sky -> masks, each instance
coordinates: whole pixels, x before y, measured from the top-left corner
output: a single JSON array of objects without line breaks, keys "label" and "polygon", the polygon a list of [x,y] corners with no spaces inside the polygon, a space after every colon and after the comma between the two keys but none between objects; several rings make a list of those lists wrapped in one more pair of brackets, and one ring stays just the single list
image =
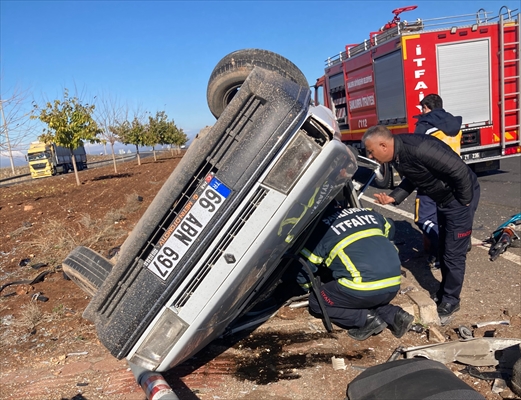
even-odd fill
[{"label": "sky", "polygon": [[[0,0],[0,94],[3,99],[9,98],[16,89],[26,91],[28,110],[32,101],[39,105],[62,97],[65,88],[85,101],[94,104],[101,98],[110,99],[133,110],[138,108],[153,113],[163,111],[191,138],[207,125],[213,125],[215,121],[207,106],[206,89],[211,72],[222,57],[238,49],[257,48],[273,51],[289,59],[300,68],[311,85],[323,74],[326,59],[343,51],[346,44],[360,43],[393,18],[392,10],[416,4],[417,9],[400,14],[402,20],[426,19],[476,13],[480,8],[495,16],[503,5],[511,9],[519,8],[519,2],[510,0],[490,1],[420,1],[416,0],[376,1],[146,1],[46,1]],[[42,126],[36,124],[28,143],[42,133]],[[1,167],[7,166],[0,159]],[[6,143],[3,136],[0,143]]]}]

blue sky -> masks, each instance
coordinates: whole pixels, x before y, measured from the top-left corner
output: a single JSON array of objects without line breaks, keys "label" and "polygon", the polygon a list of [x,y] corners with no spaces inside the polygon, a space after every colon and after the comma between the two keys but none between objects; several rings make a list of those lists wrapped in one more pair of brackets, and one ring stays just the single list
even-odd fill
[{"label": "blue sky", "polygon": [[[110,97],[133,108],[138,106],[153,113],[164,110],[191,138],[202,128],[215,122],[206,104],[206,86],[213,68],[222,57],[235,50],[246,48],[261,48],[279,53],[294,62],[303,72],[311,85],[323,72],[325,58],[341,52],[346,44],[361,42],[393,17],[392,9],[417,4],[416,10],[401,14],[402,20],[428,19],[444,16],[476,13],[481,7],[496,15],[503,4],[512,9],[519,8],[519,2],[507,0],[493,1],[306,1],[38,1],[8,1],[0,0],[0,93],[5,100],[15,87],[26,89],[37,104],[62,97],[64,87],[90,101],[95,96]],[[42,132],[39,126],[34,133],[34,139]]]}]

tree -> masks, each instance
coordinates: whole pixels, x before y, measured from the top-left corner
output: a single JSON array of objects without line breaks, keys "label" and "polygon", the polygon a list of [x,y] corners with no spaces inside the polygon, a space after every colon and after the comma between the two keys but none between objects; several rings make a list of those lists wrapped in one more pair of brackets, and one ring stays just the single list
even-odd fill
[{"label": "tree", "polygon": [[164,111],[156,112],[156,117],[149,117],[149,128],[150,140],[155,142],[155,144],[168,145],[173,145],[177,147],[180,152],[180,146],[185,144],[188,140],[182,129],[178,129],[173,120],[168,121],[168,117]]},{"label": "tree", "polygon": [[117,166],[114,148],[114,144],[118,141],[118,137],[113,128],[117,126],[119,121],[123,120],[127,116],[124,116],[124,111],[117,100],[109,96],[102,96],[96,109],[96,120],[101,131],[102,142],[105,147],[105,155],[106,153],[106,143],[110,144],[114,170],[115,174],[117,174]]},{"label": "tree", "polygon": [[80,183],[76,163],[73,151],[82,146],[84,141],[92,143],[100,143],[97,137],[101,132],[96,122],[92,116],[95,109],[94,104],[83,104],[81,100],[76,97],[70,97],[67,88],[64,92],[63,100],[55,100],[53,103],[47,102],[45,107],[41,108],[34,102],[34,114],[31,118],[39,119],[47,125],[42,134],[38,137],[40,141],[49,144],[54,143],[59,146],[65,147],[69,149],[77,184],[79,187]]},{"label": "tree", "polygon": [[0,153],[7,152],[11,165],[12,173],[15,174],[13,157],[13,152],[19,152],[26,149],[22,147],[25,140],[33,133],[34,125],[31,121],[31,109],[30,104],[27,99],[28,97],[28,91],[17,87],[7,93],[0,93]]},{"label": "tree", "polygon": [[172,143],[177,146],[177,151],[179,155],[181,148],[181,147],[185,145],[188,141],[188,137],[187,136],[184,132],[182,128],[178,129],[176,127],[176,132],[174,136],[174,139]]},{"label": "tree", "polygon": [[173,130],[172,123],[168,121],[168,117],[164,111],[157,111],[155,117],[149,116],[148,131],[148,145],[152,146],[154,157],[155,162],[156,160],[155,145],[159,144],[163,145],[171,143],[167,140],[173,135]]},{"label": "tree", "polygon": [[120,141],[124,144],[132,144],[136,146],[136,152],[138,163],[138,165],[141,165],[140,155],[139,150],[139,146],[145,145],[147,140],[146,135],[146,126],[139,120],[136,115],[132,121],[133,122],[124,121],[112,128],[118,137]]}]

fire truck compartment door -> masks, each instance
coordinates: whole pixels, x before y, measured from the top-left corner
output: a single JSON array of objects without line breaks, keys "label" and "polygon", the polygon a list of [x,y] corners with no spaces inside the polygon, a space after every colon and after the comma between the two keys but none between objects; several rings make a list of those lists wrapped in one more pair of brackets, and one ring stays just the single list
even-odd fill
[{"label": "fire truck compartment door", "polygon": [[380,124],[388,124],[390,119],[394,122],[405,122],[406,116],[403,69],[402,56],[401,51],[397,51],[378,58],[374,60],[375,90],[376,97],[377,115]]},{"label": "fire truck compartment door", "polygon": [[444,108],[453,115],[462,116],[464,124],[471,126],[478,126],[490,123],[491,119],[490,56],[490,43],[488,39],[474,41],[460,42],[441,45],[437,46],[439,93],[443,100]]}]

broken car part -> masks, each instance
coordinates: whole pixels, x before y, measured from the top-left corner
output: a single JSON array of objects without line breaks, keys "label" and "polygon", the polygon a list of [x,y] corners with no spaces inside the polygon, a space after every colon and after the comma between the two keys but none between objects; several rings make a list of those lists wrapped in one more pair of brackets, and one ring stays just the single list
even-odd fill
[{"label": "broken car part", "polygon": [[423,357],[441,362],[445,364],[453,362],[458,362],[474,366],[511,366],[521,355],[520,349],[521,339],[481,338],[471,340],[443,343],[408,348],[404,350],[405,358]]}]

